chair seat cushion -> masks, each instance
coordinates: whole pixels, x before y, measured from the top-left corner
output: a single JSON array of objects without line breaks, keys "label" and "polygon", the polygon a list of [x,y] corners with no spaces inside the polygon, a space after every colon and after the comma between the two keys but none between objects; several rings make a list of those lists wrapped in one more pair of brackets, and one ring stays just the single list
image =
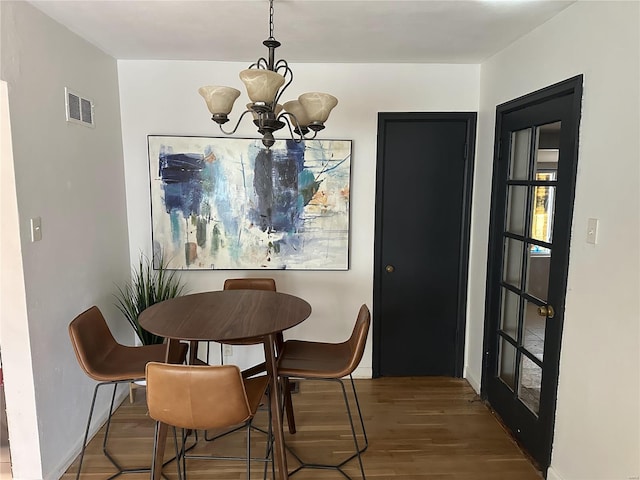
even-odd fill
[{"label": "chair seat cushion", "polygon": [[289,340],[284,343],[282,353],[279,357],[278,371],[281,376],[304,378],[339,378],[349,375],[353,369],[351,363],[352,353],[347,343],[332,344],[328,343],[293,340]]},{"label": "chair seat cushion", "polygon": [[[164,343],[155,345],[134,346],[119,346],[110,350],[100,362],[89,362],[93,367],[91,371],[87,373],[94,379],[100,381],[122,381],[132,379],[141,379],[145,378],[145,368],[147,363],[152,361],[159,362],[165,362],[167,347]],[[188,346],[182,343],[180,347],[178,363],[184,361]]]}]

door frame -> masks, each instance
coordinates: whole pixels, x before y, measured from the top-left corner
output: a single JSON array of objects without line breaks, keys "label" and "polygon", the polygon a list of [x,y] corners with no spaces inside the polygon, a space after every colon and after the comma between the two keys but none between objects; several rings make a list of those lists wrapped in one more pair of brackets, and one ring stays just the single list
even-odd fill
[{"label": "door frame", "polygon": [[[503,116],[514,111],[537,105],[556,98],[568,95],[572,95],[571,116],[574,121],[569,135],[571,139],[569,148],[563,149],[562,154],[571,160],[567,181],[569,206],[564,219],[567,223],[570,232],[573,215],[578,156],[579,133],[583,84],[583,74],[568,79],[496,106],[496,121],[494,137],[493,174],[491,197],[491,207],[497,201],[496,196],[499,191],[498,185],[501,180],[498,165],[502,148],[501,135]],[[497,287],[496,276],[501,274],[501,265],[497,264],[500,260],[497,249],[492,248],[496,242],[501,240],[502,228],[499,229],[496,222],[502,222],[503,218],[498,218],[496,209],[491,208],[489,227],[484,321],[482,381],[481,386],[481,397],[486,403],[488,399],[488,383],[494,372],[494,364],[490,361],[490,350],[499,319],[490,317],[495,308],[491,300],[497,297],[495,291]],[[558,350],[558,362],[544,367],[545,380],[555,392],[550,406],[551,414],[544,420],[542,440],[545,447],[543,464],[539,466],[544,470],[550,465],[556,412],[560,349],[562,337],[570,249],[571,233],[564,238],[554,238],[554,252],[566,253],[561,259],[567,267],[556,280],[563,290],[562,303],[553,306],[563,314],[553,321],[559,322],[557,343],[552,346]]]},{"label": "door frame", "polygon": [[381,319],[380,309],[376,308],[381,300],[383,259],[382,258],[382,216],[383,212],[385,163],[384,155],[386,127],[387,123],[397,121],[466,121],[465,160],[461,223],[461,233],[458,294],[457,307],[455,351],[455,377],[462,377],[464,365],[467,293],[468,285],[469,255],[473,178],[475,155],[477,112],[378,112],[376,183],[375,226],[374,239],[374,256],[372,334],[373,349],[372,362],[373,378],[380,378],[381,358]]}]

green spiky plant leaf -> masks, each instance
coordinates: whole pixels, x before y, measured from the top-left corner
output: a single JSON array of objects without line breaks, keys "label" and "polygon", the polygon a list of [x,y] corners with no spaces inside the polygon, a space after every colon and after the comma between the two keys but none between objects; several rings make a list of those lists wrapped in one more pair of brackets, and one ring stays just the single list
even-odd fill
[{"label": "green spiky plant leaf", "polygon": [[165,260],[161,255],[158,261],[157,270],[153,268],[152,262],[148,257],[141,255],[137,268],[132,269],[132,280],[123,287],[117,286],[119,293],[115,294],[117,301],[116,305],[123,314],[143,344],[147,345],[163,343],[164,338],[153,334],[141,327],[138,319],[141,312],[150,306],[165,300],[179,296],[183,293],[185,286],[176,270],[167,270]]}]

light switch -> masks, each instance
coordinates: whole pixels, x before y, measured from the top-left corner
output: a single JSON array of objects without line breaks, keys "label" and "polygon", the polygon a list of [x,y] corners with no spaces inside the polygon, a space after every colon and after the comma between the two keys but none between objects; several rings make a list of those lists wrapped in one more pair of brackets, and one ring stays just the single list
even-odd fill
[{"label": "light switch", "polygon": [[31,241],[34,242],[42,240],[41,219],[40,217],[33,217],[35,218],[31,218],[30,222],[31,226]]},{"label": "light switch", "polygon": [[586,239],[587,243],[595,245],[597,244],[598,224],[598,219],[593,218],[589,218],[587,225],[587,235]]}]

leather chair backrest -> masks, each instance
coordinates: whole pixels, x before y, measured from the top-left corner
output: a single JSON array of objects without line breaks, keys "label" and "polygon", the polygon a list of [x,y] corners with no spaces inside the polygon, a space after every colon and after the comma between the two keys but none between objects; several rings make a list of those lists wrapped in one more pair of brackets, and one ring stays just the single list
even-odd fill
[{"label": "leather chair backrest", "polygon": [[211,429],[227,427],[243,423],[250,419],[252,414],[239,368],[234,365],[204,366],[180,365],[149,362],[146,368],[147,390],[147,402],[150,416],[155,420],[177,427],[191,429]]},{"label": "leather chair backrest", "polygon": [[276,284],[274,278],[235,278],[233,279],[226,279],[224,283],[224,290],[236,290],[240,289],[251,290],[261,290],[276,291]]},{"label": "leather chair backrest", "polygon": [[96,305],[92,307],[80,314],[70,323],[68,328],[70,337],[78,362],[87,375],[95,380],[100,381],[107,380],[100,374],[104,359],[108,356],[110,352],[119,347],[119,345],[113,336],[101,312]]},{"label": "leather chair backrest", "polygon": [[351,374],[357,367],[362,359],[370,326],[371,320],[370,312],[367,306],[364,303],[360,308],[352,333],[347,343],[349,347],[351,357],[349,362],[348,371],[345,375]]}]

